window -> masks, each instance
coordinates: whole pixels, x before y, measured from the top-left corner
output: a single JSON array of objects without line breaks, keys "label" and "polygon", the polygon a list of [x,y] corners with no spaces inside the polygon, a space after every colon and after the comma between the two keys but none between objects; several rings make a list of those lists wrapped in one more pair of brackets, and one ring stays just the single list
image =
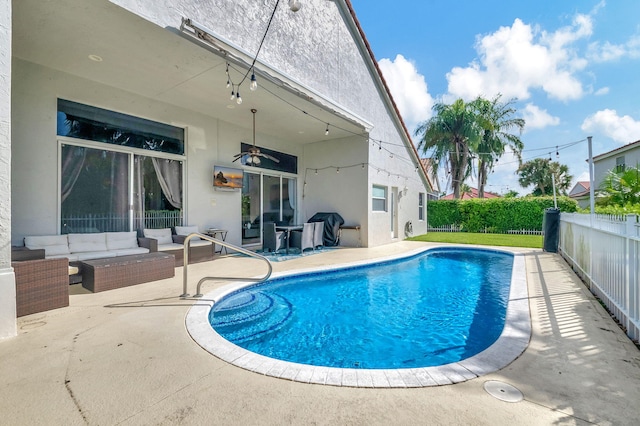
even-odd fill
[{"label": "window", "polygon": [[59,141],[61,185],[60,190],[61,233],[82,232],[127,231],[139,228],[163,228],[182,224],[184,141],[184,129],[136,117],[60,99],[58,103],[58,135],[76,139],[72,141]]},{"label": "window", "polygon": [[387,211],[387,188],[383,186],[373,185],[372,190],[372,211],[383,211],[383,212]]},{"label": "window", "polygon": [[61,144],[61,233],[82,232],[103,232],[126,231],[139,228],[163,228],[182,224],[182,207],[183,177],[182,162],[178,159],[167,159],[101,149],[79,145]]},{"label": "window", "polygon": [[425,211],[424,206],[425,194],[423,193],[419,193],[418,206],[419,207],[418,218],[420,221],[424,221],[424,215]]},{"label": "window", "polygon": [[621,156],[616,158],[616,166],[615,171],[616,173],[620,173],[625,171],[625,157],[623,156]]},{"label": "window", "polygon": [[64,136],[153,151],[182,155],[184,154],[184,129],[153,121],[66,100],[58,99],[57,135]]}]

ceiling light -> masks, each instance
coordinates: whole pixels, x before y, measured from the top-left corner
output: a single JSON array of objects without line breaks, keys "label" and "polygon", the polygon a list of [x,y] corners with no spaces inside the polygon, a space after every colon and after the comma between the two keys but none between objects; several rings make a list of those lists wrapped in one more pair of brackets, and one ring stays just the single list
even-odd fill
[{"label": "ceiling light", "polygon": [[288,3],[291,11],[296,12],[300,10],[301,6],[301,2],[297,0],[289,0],[289,2]]}]

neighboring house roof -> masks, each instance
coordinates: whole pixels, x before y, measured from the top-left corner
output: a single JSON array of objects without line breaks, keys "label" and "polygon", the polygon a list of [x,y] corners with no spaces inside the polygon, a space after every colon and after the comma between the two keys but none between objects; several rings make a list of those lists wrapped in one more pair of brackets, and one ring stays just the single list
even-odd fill
[{"label": "neighboring house roof", "polygon": [[614,149],[605,153],[594,156],[593,159],[594,162],[607,158],[620,153],[635,149],[640,149],[640,140],[639,140]]},{"label": "neighboring house roof", "polygon": [[[479,198],[478,195],[478,189],[474,188],[470,188],[470,192],[466,192],[462,194],[460,199],[470,199]],[[500,195],[485,191],[484,194],[484,198],[500,198]],[[445,196],[440,199],[454,199],[454,195],[453,193]]]},{"label": "neighboring house roof", "polygon": [[588,181],[580,181],[575,184],[575,185],[569,194],[569,197],[579,197],[590,194],[590,182]]}]

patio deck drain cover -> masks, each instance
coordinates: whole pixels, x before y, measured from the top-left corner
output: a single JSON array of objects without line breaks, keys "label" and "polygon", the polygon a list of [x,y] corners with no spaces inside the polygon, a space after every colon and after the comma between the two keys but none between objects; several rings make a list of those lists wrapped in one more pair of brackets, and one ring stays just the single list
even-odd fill
[{"label": "patio deck drain cover", "polygon": [[512,403],[519,402],[523,400],[523,396],[522,392],[513,386],[503,382],[497,381],[486,381],[483,387],[487,393],[496,398],[503,401]]}]

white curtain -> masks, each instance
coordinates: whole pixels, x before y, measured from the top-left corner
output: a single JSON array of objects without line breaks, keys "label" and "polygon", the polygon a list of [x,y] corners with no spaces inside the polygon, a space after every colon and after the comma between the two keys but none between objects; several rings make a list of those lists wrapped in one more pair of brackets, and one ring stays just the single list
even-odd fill
[{"label": "white curtain", "polygon": [[176,160],[159,159],[159,158],[152,157],[152,162],[162,190],[166,198],[172,206],[178,209],[182,209],[182,177],[181,162]]},{"label": "white curtain", "polygon": [[77,147],[68,145],[64,145],[62,151],[62,170],[61,199],[63,203],[65,201],[72,191],[83,168],[86,156],[86,149],[82,147]]},{"label": "white curtain", "polygon": [[295,211],[296,207],[296,190],[295,179],[288,179],[288,189],[289,203],[291,207],[291,209]]}]

